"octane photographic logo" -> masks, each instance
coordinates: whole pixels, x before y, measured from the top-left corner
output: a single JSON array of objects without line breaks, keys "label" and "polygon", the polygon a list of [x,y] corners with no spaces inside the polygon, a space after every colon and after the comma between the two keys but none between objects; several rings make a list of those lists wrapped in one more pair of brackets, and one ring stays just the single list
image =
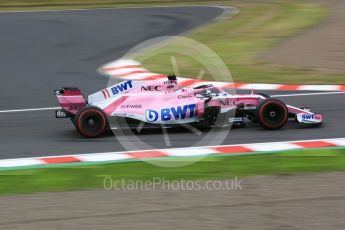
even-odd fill
[{"label": "octane photographic logo", "polygon": [[[109,123],[118,142],[128,151],[185,147],[210,146],[222,144],[224,140],[229,134],[231,127],[218,127],[216,126],[201,130],[197,127],[189,123],[197,120],[197,104],[190,100],[193,96],[181,94],[177,100],[182,100],[181,104],[169,104],[169,86],[167,89],[153,85],[147,85],[143,87],[141,85],[138,89],[142,95],[149,94],[153,95],[158,92],[165,92],[161,97],[153,96],[149,98],[152,107],[142,107],[143,117],[147,122],[157,124],[158,128],[150,129],[144,128],[146,124],[143,120],[134,128],[126,123],[125,119],[109,119]],[[174,89],[180,89],[179,83],[179,79],[188,78],[200,80],[200,84],[212,84],[213,81],[220,81],[232,83],[232,77],[230,72],[220,57],[212,50],[199,42],[192,39],[179,36],[165,36],[147,40],[134,47],[122,57],[119,59],[126,60],[135,60],[142,64],[145,69],[151,72],[167,75],[172,74],[177,77],[177,84],[176,81],[166,79],[166,85],[170,85]],[[193,151],[188,159],[178,160],[152,160],[146,161],[152,164],[164,167],[177,167],[191,164],[202,159],[207,156],[201,152]],[[117,78],[113,75],[108,82],[108,88],[125,80],[126,77]],[[163,96],[167,98],[162,107],[156,106],[161,104]],[[126,88],[135,88],[135,79],[131,78],[134,82]],[[178,156],[181,150],[171,151]],[[230,91],[230,94],[235,93]],[[207,80],[207,82],[201,82]]]}]

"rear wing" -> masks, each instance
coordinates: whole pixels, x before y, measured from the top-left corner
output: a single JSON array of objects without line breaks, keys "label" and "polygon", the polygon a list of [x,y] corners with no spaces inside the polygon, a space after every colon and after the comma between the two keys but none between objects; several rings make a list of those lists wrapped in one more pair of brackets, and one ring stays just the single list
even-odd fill
[{"label": "rear wing", "polygon": [[79,89],[75,87],[63,87],[59,90],[54,90],[54,94],[55,94],[62,109],[66,114],[68,117],[75,116],[81,108],[85,107],[87,103],[80,89]]}]

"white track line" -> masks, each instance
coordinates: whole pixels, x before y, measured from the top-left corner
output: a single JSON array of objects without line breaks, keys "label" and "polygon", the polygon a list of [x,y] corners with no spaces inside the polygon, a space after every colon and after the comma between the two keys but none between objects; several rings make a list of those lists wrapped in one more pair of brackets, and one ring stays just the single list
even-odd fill
[{"label": "white track line", "polygon": [[[129,9],[136,9],[157,8],[169,8],[190,7],[211,7],[220,8],[224,10],[225,11],[230,8],[232,9],[236,9],[236,8],[228,6],[207,5],[167,5],[157,6],[151,5],[153,6],[116,6],[93,8],[83,8],[57,9],[37,9],[40,8],[36,6],[37,10],[26,10],[0,11],[0,14],[22,13],[26,13],[57,12],[80,11],[97,11],[101,10],[104,11],[108,10]],[[218,15],[222,17],[222,14]],[[59,7],[64,7],[63,5]]]},{"label": "white track line", "polygon": [[345,94],[345,92],[320,92],[316,93],[304,93],[290,94],[274,95],[270,95],[270,97],[286,97],[301,96],[305,96],[322,95],[326,95],[341,94]]},{"label": "white track line", "polygon": [[[341,94],[345,94],[345,92],[322,92],[318,93],[310,93],[292,94],[272,95],[269,96],[271,97],[286,97],[301,96],[305,96],[322,95],[328,95]],[[50,107],[46,108],[39,108],[23,109],[5,110],[0,110],[0,113],[8,113],[21,112],[38,111],[52,110],[61,109],[61,107]]]},{"label": "white track line", "polygon": [[61,109],[61,107],[51,107],[47,108],[37,108],[27,109],[23,109],[7,110],[1,110],[0,113],[7,113],[22,112],[36,111],[40,111],[49,110]]}]

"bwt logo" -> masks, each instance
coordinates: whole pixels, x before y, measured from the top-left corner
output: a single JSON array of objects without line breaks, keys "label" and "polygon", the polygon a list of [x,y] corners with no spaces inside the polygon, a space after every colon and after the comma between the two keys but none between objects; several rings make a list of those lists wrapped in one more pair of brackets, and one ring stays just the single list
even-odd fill
[{"label": "bwt logo", "polygon": [[[196,106],[195,104],[190,104],[188,105],[180,106],[168,108],[161,109],[160,114],[160,120],[163,121],[168,121],[172,119],[173,118],[176,120],[182,119],[191,118],[195,116],[195,112]],[[157,121],[159,117],[159,113],[156,111],[151,109],[147,109],[145,112],[145,116],[147,121],[152,122]]]},{"label": "bwt logo", "polygon": [[175,120],[181,119],[185,119],[187,115],[187,114],[189,110],[189,118],[194,117],[196,105],[194,104],[190,104],[188,105],[180,106],[163,109],[161,111],[161,120],[163,121],[167,121],[171,120],[172,116],[176,119]]},{"label": "bwt logo", "polygon": [[158,112],[151,109],[146,109],[145,114],[146,120],[150,122],[154,122],[157,121],[158,117]]},{"label": "bwt logo", "polygon": [[318,121],[322,120],[322,115],[320,114],[304,114],[303,116],[302,114],[302,119],[305,120],[314,120]]},{"label": "bwt logo", "polygon": [[112,94],[115,95],[122,92],[127,90],[133,87],[132,82],[132,80],[127,81],[122,83],[120,83],[116,85],[111,88]]},{"label": "bwt logo", "polygon": [[310,120],[314,119],[314,114],[304,114],[303,116],[302,114],[302,119],[305,120]]}]

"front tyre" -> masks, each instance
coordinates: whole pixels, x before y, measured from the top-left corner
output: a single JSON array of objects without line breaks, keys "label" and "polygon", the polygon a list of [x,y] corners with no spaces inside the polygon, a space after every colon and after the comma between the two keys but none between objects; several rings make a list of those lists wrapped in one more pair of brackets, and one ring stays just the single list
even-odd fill
[{"label": "front tyre", "polygon": [[257,119],[263,128],[270,130],[276,130],[281,128],[282,127],[287,123],[288,119],[288,110],[285,104],[281,101],[277,99],[268,98],[268,99],[263,100],[259,105],[257,109],[256,114]]},{"label": "front tyre", "polygon": [[85,107],[79,111],[75,118],[75,124],[76,128],[80,134],[86,137],[93,138],[98,137],[104,134],[107,127],[107,120],[106,116],[102,110],[97,107],[91,106],[87,106]]}]

